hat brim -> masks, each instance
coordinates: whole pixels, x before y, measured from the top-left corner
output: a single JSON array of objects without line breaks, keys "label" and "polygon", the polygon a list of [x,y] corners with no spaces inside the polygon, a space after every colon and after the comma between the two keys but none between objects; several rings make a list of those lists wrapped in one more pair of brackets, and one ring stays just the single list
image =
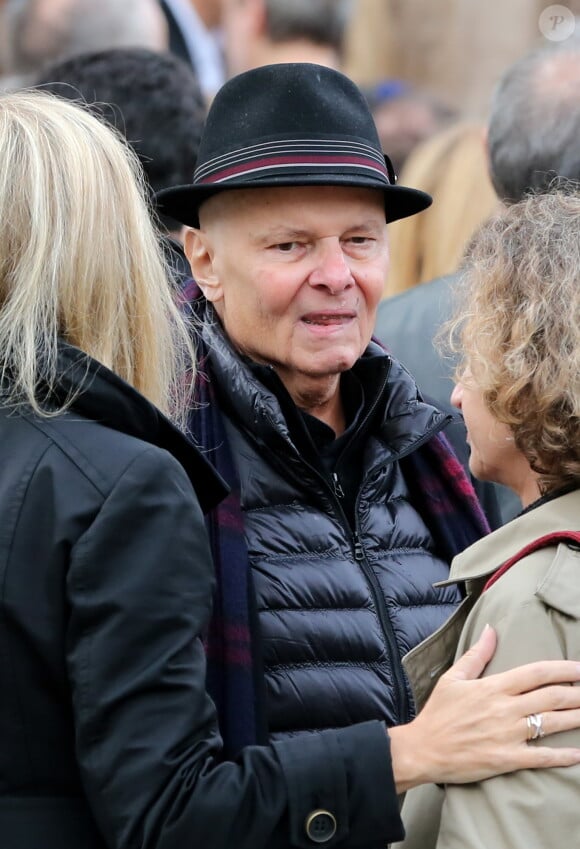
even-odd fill
[{"label": "hat brim", "polygon": [[263,181],[241,182],[229,181],[225,183],[202,185],[187,184],[162,190],[156,194],[155,199],[158,213],[168,216],[187,226],[199,228],[199,207],[209,198],[223,191],[242,190],[288,186],[341,186],[357,188],[369,188],[382,191],[385,197],[385,216],[388,223],[419,213],[431,205],[432,201],[431,196],[420,190],[398,185],[386,185],[372,179],[366,181],[359,176],[354,177],[350,181],[347,175],[323,175],[302,176],[299,180],[294,176],[271,178]]}]

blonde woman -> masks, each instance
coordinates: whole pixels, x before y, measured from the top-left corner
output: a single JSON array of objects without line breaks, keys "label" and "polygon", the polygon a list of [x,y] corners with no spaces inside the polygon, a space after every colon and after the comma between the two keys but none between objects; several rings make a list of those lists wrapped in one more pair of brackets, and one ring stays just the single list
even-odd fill
[{"label": "blonde woman", "polygon": [[[432,670],[445,668],[457,653],[468,651],[487,622],[498,634],[498,648],[484,675],[538,660],[580,658],[580,195],[560,190],[552,194],[534,196],[511,207],[482,228],[471,247],[463,279],[464,292],[455,328],[462,362],[452,401],[463,413],[471,447],[470,468],[476,477],[505,484],[519,496],[524,510],[512,521],[468,548],[453,561],[449,583],[461,583],[467,596],[456,614],[429,641],[416,648],[406,659],[419,703],[427,696],[426,679],[438,680]],[[521,772],[463,786],[427,787],[409,793],[403,812],[407,830],[405,849],[481,849],[495,847],[555,849],[576,844],[579,827],[577,801],[580,790],[580,767]],[[542,713],[531,713],[527,718],[529,746],[544,747],[547,719]],[[579,746],[578,730],[555,735],[554,746]]]},{"label": "blonde woman", "polygon": [[189,668],[196,656],[194,621],[208,612],[211,584],[211,565],[199,502],[209,508],[221,494],[221,483],[165,413],[180,421],[186,397],[184,375],[189,349],[188,332],[177,311],[140,187],[137,161],[106,127],[78,107],[36,92],[0,96],[0,509],[3,517],[0,544],[0,787],[0,842],[4,849],[69,849],[152,844],[132,823],[160,804],[174,766],[166,758],[179,758],[188,737],[179,724],[179,703],[188,699]]}]

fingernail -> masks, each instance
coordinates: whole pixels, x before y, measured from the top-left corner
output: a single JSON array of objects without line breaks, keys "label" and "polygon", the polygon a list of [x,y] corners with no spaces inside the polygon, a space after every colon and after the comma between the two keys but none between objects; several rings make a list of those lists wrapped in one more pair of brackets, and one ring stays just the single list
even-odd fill
[{"label": "fingernail", "polygon": [[489,623],[486,623],[482,631],[481,636],[485,635],[488,630],[490,630],[490,626]]}]

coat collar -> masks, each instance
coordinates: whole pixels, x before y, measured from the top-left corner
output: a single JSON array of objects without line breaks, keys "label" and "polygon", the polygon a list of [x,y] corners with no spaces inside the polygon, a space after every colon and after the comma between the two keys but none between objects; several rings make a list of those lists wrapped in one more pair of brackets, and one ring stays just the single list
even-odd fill
[{"label": "coat collar", "polygon": [[553,532],[580,529],[580,490],[574,490],[545,503],[515,518],[489,535],[477,541],[454,558],[448,580],[437,585],[469,581],[488,576],[494,572],[507,560],[523,549],[531,540]]},{"label": "coat collar", "polygon": [[[204,512],[211,509],[224,498],[228,491],[228,487],[199,450],[166,416],[134,388],[106,367],[71,345],[61,341],[58,352],[58,381],[53,394],[59,403],[74,395],[70,410],[113,429],[165,449],[179,461],[189,478]],[[83,386],[82,392],[77,392],[79,386]]]}]

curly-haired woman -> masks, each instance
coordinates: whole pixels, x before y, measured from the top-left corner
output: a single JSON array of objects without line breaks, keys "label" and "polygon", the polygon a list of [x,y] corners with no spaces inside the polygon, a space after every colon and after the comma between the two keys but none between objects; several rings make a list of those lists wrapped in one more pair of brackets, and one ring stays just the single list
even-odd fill
[{"label": "curly-haired woman", "polygon": [[[580,550],[572,535],[580,531],[580,196],[565,187],[553,193],[529,197],[484,225],[471,244],[463,277],[464,295],[451,334],[462,360],[451,401],[463,412],[471,447],[470,468],[476,477],[506,484],[520,496],[524,510],[514,520],[468,548],[454,560],[449,581],[462,583],[467,593],[461,607],[441,630],[406,657],[407,667],[417,684],[418,701],[425,698],[424,681],[431,676],[431,686],[454,653],[468,649],[487,622],[498,633],[498,649],[485,675],[539,659],[580,658]],[[580,826],[577,803],[580,786],[580,767],[526,771],[467,785],[425,786],[408,794],[404,809],[407,834],[404,849],[461,849],[553,847],[576,845]],[[545,730],[541,713],[528,716],[529,745],[542,747]],[[572,746],[580,743],[580,732],[571,730],[554,736],[555,745]]]}]

